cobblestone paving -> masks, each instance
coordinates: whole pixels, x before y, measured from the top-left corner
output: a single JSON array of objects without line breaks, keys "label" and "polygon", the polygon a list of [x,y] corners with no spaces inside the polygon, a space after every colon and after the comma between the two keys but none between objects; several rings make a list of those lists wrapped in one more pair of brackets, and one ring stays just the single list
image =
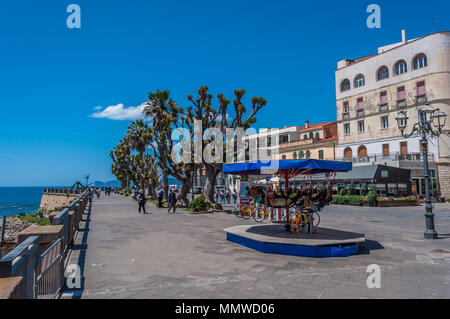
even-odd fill
[{"label": "cobblestone paving", "polygon": [[[236,225],[252,223],[226,213],[191,215],[179,209],[176,215],[168,214],[166,209],[158,209],[149,203],[151,214],[138,214],[136,204],[126,197],[113,195],[95,200],[87,233],[79,235],[78,240],[87,239],[87,247],[83,273],[85,280],[82,298],[450,298],[450,208],[446,205],[436,206],[436,227],[441,236],[439,240],[423,240],[425,224],[423,207],[405,208],[361,208],[342,206],[328,206],[321,214],[321,226],[365,233],[367,241],[360,246],[360,254],[346,258],[326,258],[322,259],[266,254],[228,242],[222,229]],[[371,264],[378,264],[381,268],[381,288],[369,289],[366,284],[367,268]]]}]

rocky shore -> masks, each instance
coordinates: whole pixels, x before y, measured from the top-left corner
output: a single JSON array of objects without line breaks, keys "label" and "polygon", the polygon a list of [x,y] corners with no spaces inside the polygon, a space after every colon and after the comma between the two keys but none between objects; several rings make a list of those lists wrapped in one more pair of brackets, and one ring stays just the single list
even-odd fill
[{"label": "rocky shore", "polygon": [[[17,243],[18,235],[19,232],[26,228],[35,224],[23,221],[20,218],[16,217],[8,217],[6,221],[5,233],[4,238],[4,242],[7,243],[12,244]],[[3,225],[1,218],[0,220],[0,232],[1,234],[2,223]]]}]

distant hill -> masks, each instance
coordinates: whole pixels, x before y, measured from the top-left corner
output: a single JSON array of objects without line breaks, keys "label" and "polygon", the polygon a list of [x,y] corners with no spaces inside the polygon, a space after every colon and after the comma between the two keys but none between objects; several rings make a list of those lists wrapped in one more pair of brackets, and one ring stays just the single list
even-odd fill
[{"label": "distant hill", "polygon": [[98,188],[105,187],[112,187],[119,188],[120,186],[120,182],[116,180],[111,180],[113,181],[104,182],[100,181],[96,181],[93,183],[93,187],[100,187]]}]

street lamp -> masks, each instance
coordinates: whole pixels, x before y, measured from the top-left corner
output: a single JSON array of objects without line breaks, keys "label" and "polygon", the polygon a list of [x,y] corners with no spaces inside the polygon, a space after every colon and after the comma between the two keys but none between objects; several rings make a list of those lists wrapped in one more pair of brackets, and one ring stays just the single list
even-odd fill
[{"label": "street lamp", "polygon": [[434,226],[434,216],[432,209],[430,194],[429,182],[428,152],[427,147],[428,143],[427,136],[433,137],[438,137],[441,133],[446,121],[446,114],[438,109],[434,109],[427,103],[426,105],[418,108],[418,122],[414,124],[411,133],[407,134],[404,133],[409,118],[408,117],[405,111],[400,111],[396,118],[402,136],[406,138],[418,133],[422,135],[422,147],[425,183],[426,203],[425,207],[426,211],[425,215],[426,219],[426,230],[423,236],[427,239],[436,239],[438,236]]},{"label": "street lamp", "polygon": [[89,174],[85,174],[84,177],[86,181],[86,187],[88,187],[88,182],[90,175]]}]

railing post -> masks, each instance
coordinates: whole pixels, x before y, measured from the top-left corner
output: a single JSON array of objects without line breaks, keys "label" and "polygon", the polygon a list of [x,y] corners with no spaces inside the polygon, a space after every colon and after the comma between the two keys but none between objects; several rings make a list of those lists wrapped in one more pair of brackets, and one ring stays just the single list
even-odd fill
[{"label": "railing post", "polygon": [[35,298],[35,269],[38,256],[38,236],[31,236],[17,246],[9,253],[0,260],[0,278],[12,277],[19,276],[23,277],[23,299],[30,299]]}]

